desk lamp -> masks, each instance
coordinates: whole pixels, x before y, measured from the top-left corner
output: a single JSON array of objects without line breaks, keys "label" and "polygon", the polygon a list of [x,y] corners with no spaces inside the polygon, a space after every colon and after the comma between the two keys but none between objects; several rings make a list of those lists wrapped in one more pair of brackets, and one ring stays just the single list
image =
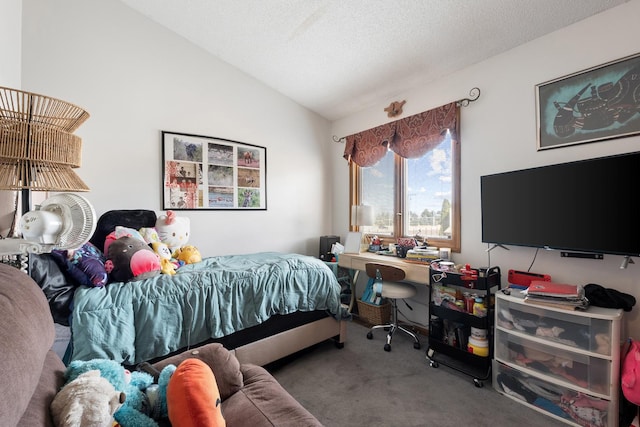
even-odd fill
[{"label": "desk lamp", "polygon": [[[374,225],[374,217],[373,210],[372,206],[366,205],[352,205],[351,210],[351,224],[357,227],[358,231],[360,231],[360,227],[370,226]],[[366,233],[362,232],[362,236],[361,249],[367,250],[369,243]]]}]

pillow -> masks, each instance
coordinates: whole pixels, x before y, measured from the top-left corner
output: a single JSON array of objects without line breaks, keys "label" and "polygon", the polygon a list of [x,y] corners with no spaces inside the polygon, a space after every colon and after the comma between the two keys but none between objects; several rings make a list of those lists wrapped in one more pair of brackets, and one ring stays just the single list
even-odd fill
[{"label": "pillow", "polygon": [[120,226],[116,226],[115,231],[115,237],[118,238],[127,236],[136,238],[142,241],[145,241],[144,237],[143,237],[137,229],[129,228],[131,227]]},{"label": "pillow", "polygon": [[221,398],[215,377],[211,368],[200,359],[190,358],[181,362],[171,377],[167,389],[167,402],[169,419],[173,427],[226,426],[221,409]]},{"label": "pillow", "polygon": [[155,228],[156,227],[143,227],[138,230],[141,235],[145,241],[146,243],[150,244],[155,243],[159,243],[161,242],[158,234]]},{"label": "pillow", "polygon": [[61,250],[56,250],[52,251],[52,255],[58,263],[63,271],[67,273],[71,278],[79,284],[92,287],[103,287],[107,282],[107,274],[104,263],[105,259],[102,253],[92,244],[88,242],[79,248],[73,251]]},{"label": "pillow", "polygon": [[115,230],[115,227],[119,225],[132,228],[137,230],[143,227],[154,227],[157,218],[155,212],[151,210],[112,210],[101,215],[97,222],[96,229],[91,238],[90,242],[100,249],[106,254],[108,250],[104,249],[106,236]]}]

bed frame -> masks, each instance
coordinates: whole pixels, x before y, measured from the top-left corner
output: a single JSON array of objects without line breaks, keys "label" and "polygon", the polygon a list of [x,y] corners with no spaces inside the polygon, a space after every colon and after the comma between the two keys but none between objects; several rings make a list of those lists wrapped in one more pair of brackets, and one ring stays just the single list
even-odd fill
[{"label": "bed frame", "polygon": [[335,320],[330,316],[314,321],[238,347],[233,350],[241,363],[251,363],[263,366],[304,349],[329,339],[334,339],[337,347],[342,348],[346,339],[346,322],[342,320]]}]

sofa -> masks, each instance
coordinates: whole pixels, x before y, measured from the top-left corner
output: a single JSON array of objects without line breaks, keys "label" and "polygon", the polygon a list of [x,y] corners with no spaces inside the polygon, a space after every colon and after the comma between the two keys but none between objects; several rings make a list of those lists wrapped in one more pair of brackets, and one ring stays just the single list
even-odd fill
[{"label": "sofa", "polygon": [[[4,427],[18,426],[23,427],[53,425],[49,410],[50,403],[64,382],[65,366],[59,357],[51,348],[55,338],[55,328],[48,302],[39,286],[25,273],[9,265],[0,263],[0,341],[2,348],[0,363],[0,390],[3,397],[0,401],[0,425]],[[264,368],[249,364],[241,364],[232,352],[215,343],[186,351],[153,364],[151,370],[159,371],[169,363],[176,365],[187,358],[199,358],[212,368],[222,400],[222,412],[228,426],[321,426],[320,422],[289,394]]]}]

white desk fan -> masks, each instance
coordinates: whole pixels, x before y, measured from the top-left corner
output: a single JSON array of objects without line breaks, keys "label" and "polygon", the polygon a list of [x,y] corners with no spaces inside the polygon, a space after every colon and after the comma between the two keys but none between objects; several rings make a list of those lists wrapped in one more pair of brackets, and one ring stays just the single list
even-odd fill
[{"label": "white desk fan", "polygon": [[77,249],[89,240],[96,228],[96,215],[93,207],[88,200],[81,196],[71,193],[59,193],[48,198],[36,209],[28,212],[21,217],[19,224],[19,229],[23,238],[9,238],[0,240],[0,255],[10,255],[30,253],[48,253],[55,249]]}]

